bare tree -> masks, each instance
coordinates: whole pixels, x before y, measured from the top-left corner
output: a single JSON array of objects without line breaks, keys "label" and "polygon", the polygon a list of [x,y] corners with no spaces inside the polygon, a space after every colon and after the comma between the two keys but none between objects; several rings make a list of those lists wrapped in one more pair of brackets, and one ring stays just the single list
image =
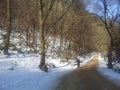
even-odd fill
[{"label": "bare tree", "polygon": [[5,42],[4,53],[6,55],[8,55],[8,52],[10,41],[11,27],[12,26],[11,23],[11,0],[7,0],[7,33],[4,38],[5,38]]},{"label": "bare tree", "polygon": [[[45,36],[45,30],[46,32],[45,27],[47,27],[46,24],[50,15],[51,15],[51,11],[55,8],[54,7],[56,0],[48,0],[50,1],[46,0],[38,0],[40,10],[39,8],[39,21],[40,27],[39,25],[40,39],[40,47],[41,61],[39,66],[41,69],[43,65],[44,67],[45,63],[45,53],[46,55],[45,48],[45,39],[46,41]],[[56,25],[56,22],[57,24],[59,20],[63,18],[63,17],[66,13],[68,10],[70,6],[70,4],[67,9],[63,12],[61,16],[56,19],[55,22],[54,21],[51,28],[53,28],[51,30],[55,29],[52,27]],[[49,36],[50,31],[48,34]]]},{"label": "bare tree", "polygon": [[104,25],[108,34],[110,39],[110,43],[108,47],[108,68],[112,68],[113,53],[115,52],[115,40],[116,36],[114,32],[118,29],[116,29],[117,22],[120,16],[120,1],[118,0],[98,0],[96,4],[95,2],[95,5],[94,10],[97,11],[92,13],[94,13],[100,18]]}]

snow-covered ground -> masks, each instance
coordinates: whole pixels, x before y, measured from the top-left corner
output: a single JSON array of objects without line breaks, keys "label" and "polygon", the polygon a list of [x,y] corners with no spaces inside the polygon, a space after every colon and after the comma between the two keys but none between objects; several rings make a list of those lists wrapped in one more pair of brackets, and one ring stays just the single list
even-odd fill
[{"label": "snow-covered ground", "polygon": [[118,85],[120,85],[120,73],[118,73],[111,69],[108,69],[105,61],[104,58],[103,59],[100,55],[99,57],[99,62],[98,71],[103,75],[109,79],[111,80]]},{"label": "snow-covered ground", "polygon": [[[55,64],[56,68],[49,68],[49,70],[47,73],[42,71],[38,68],[38,66],[40,62],[40,56],[35,54],[15,54],[17,55],[12,55],[8,56],[0,55],[0,90],[54,90],[54,88],[56,88],[59,83],[61,77],[66,74],[70,73],[72,71],[77,68],[74,61],[70,60],[66,63],[62,63],[60,62],[60,58],[55,59],[51,58],[50,58],[45,61]],[[118,73],[112,70],[107,68],[106,62],[103,60],[105,59],[100,56],[99,57],[99,65],[98,70],[104,75],[108,78],[116,83],[116,84],[120,85],[120,73]],[[83,62],[82,61],[81,66],[87,63],[92,57],[89,56],[89,57],[82,58],[84,57],[79,57]]]},{"label": "snow-covered ground", "polygon": [[[48,72],[47,73],[42,71],[38,68],[38,66],[40,62],[40,56],[35,54],[18,54],[14,55],[6,56],[1,55],[0,58],[0,90],[54,90],[59,83],[60,80],[59,79],[64,75],[72,71],[77,68],[76,64],[74,67],[74,63],[71,59],[68,63],[61,63],[59,58],[57,59],[53,59],[51,58],[47,59],[47,62],[54,63],[56,66],[56,68],[50,68]],[[90,57],[82,58],[80,57],[81,61],[82,59],[83,61],[82,65],[86,63],[90,60]]]}]

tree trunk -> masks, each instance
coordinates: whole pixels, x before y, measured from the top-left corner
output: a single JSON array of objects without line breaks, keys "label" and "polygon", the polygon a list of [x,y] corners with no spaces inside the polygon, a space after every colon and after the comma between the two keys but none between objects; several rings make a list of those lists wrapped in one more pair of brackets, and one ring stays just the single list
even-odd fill
[{"label": "tree trunk", "polygon": [[44,27],[45,26],[41,25],[40,30],[40,50],[41,54],[40,52],[41,56],[41,61],[39,66],[40,68],[40,70],[45,63],[45,44],[44,31]]},{"label": "tree trunk", "polygon": [[11,0],[7,0],[7,20],[8,24],[7,29],[7,33],[5,37],[5,41],[4,54],[6,55],[10,54],[8,52],[10,41],[11,27],[11,7],[10,3],[11,5]]},{"label": "tree trunk", "polygon": [[113,46],[112,39],[110,45],[108,52],[108,68],[111,69],[113,68],[112,61],[112,48]]},{"label": "tree trunk", "polygon": [[43,16],[44,18],[43,13],[43,6],[44,8],[43,4],[43,0],[38,0],[39,2],[40,9],[39,12],[39,20],[40,28],[39,26],[40,38],[40,50],[39,48],[41,56],[41,58],[39,66],[41,70],[43,68],[41,67],[45,65],[45,52],[46,54],[45,49],[45,40],[44,27],[44,20]]},{"label": "tree trunk", "polygon": [[7,31],[7,34],[5,38],[5,44],[4,51],[4,55],[8,55],[9,53],[8,52],[10,41],[10,34],[11,32],[9,28]]}]

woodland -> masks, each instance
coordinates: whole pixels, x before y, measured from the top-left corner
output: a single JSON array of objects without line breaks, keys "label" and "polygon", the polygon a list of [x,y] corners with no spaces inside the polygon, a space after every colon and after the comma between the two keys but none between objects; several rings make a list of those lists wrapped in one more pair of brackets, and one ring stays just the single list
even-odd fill
[{"label": "woodland", "polygon": [[[10,55],[9,50],[17,51],[20,53],[35,53],[40,54],[41,58],[41,61],[39,65],[40,69],[45,66],[46,57],[52,56],[55,57],[61,57],[67,59],[67,60],[76,55],[76,54],[83,55],[83,56],[91,53],[92,52],[99,52],[103,54],[103,56],[108,58],[108,68],[112,68],[112,63],[115,59],[116,58],[120,57],[120,0],[66,0],[0,0],[0,50],[2,50],[4,55]],[[50,43],[53,41],[53,42],[52,46]]]}]

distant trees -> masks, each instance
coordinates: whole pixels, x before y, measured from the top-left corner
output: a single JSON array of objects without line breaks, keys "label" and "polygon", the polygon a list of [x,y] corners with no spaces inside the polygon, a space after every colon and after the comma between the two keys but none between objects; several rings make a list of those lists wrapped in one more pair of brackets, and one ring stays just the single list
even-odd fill
[{"label": "distant trees", "polygon": [[[88,13],[85,9],[84,5],[81,0],[81,2],[79,2],[76,0],[75,1],[71,7],[71,8],[66,16],[67,17],[65,22],[66,26],[66,27],[63,28],[63,33],[65,33],[65,35],[63,35],[64,39],[66,39],[70,42],[69,46],[70,44],[69,52],[70,50],[73,51],[78,52],[78,51],[82,54],[89,53],[87,52],[92,51],[91,46],[94,45],[90,42],[92,41],[90,40],[93,35],[94,30],[93,32],[92,30],[93,28],[91,26],[93,22],[94,24],[94,19],[92,23],[92,18],[93,16]],[[72,16],[72,20],[71,18]]]},{"label": "distant trees", "polygon": [[[1,42],[1,49],[4,49],[4,54],[9,54],[8,51],[9,47],[13,48],[15,50],[19,50],[21,53],[21,43],[23,47],[26,47],[26,51],[29,47],[31,51],[29,52],[37,52],[36,47],[37,41],[36,39],[38,35],[37,34],[38,21],[36,20],[38,20],[37,3],[35,0],[34,2],[31,0],[27,1],[27,0],[26,1],[22,0],[1,0],[0,7],[1,15],[0,13],[1,27],[2,32],[0,33],[3,37],[4,39],[2,44]],[[17,40],[17,44],[15,40],[15,38]]]},{"label": "distant trees", "polygon": [[[0,25],[1,35],[0,39],[4,42],[0,43],[1,47],[0,48],[4,50],[4,54],[9,54],[8,50],[10,49],[20,51],[18,52],[36,53],[40,53],[41,57],[40,63],[39,67],[42,68],[45,64],[45,59],[47,55],[52,54],[56,54],[56,56],[61,56],[61,57],[65,56],[65,58],[69,58],[77,52],[80,52],[80,54],[86,54],[92,51],[94,51],[98,50],[97,45],[95,45],[95,41],[96,43],[98,38],[100,37],[96,36],[97,31],[95,31],[97,26],[96,22],[94,18],[95,17],[96,19],[96,16],[89,13],[85,10],[85,6],[82,0],[1,0],[0,3]],[[93,39],[95,38],[96,40]]]}]

